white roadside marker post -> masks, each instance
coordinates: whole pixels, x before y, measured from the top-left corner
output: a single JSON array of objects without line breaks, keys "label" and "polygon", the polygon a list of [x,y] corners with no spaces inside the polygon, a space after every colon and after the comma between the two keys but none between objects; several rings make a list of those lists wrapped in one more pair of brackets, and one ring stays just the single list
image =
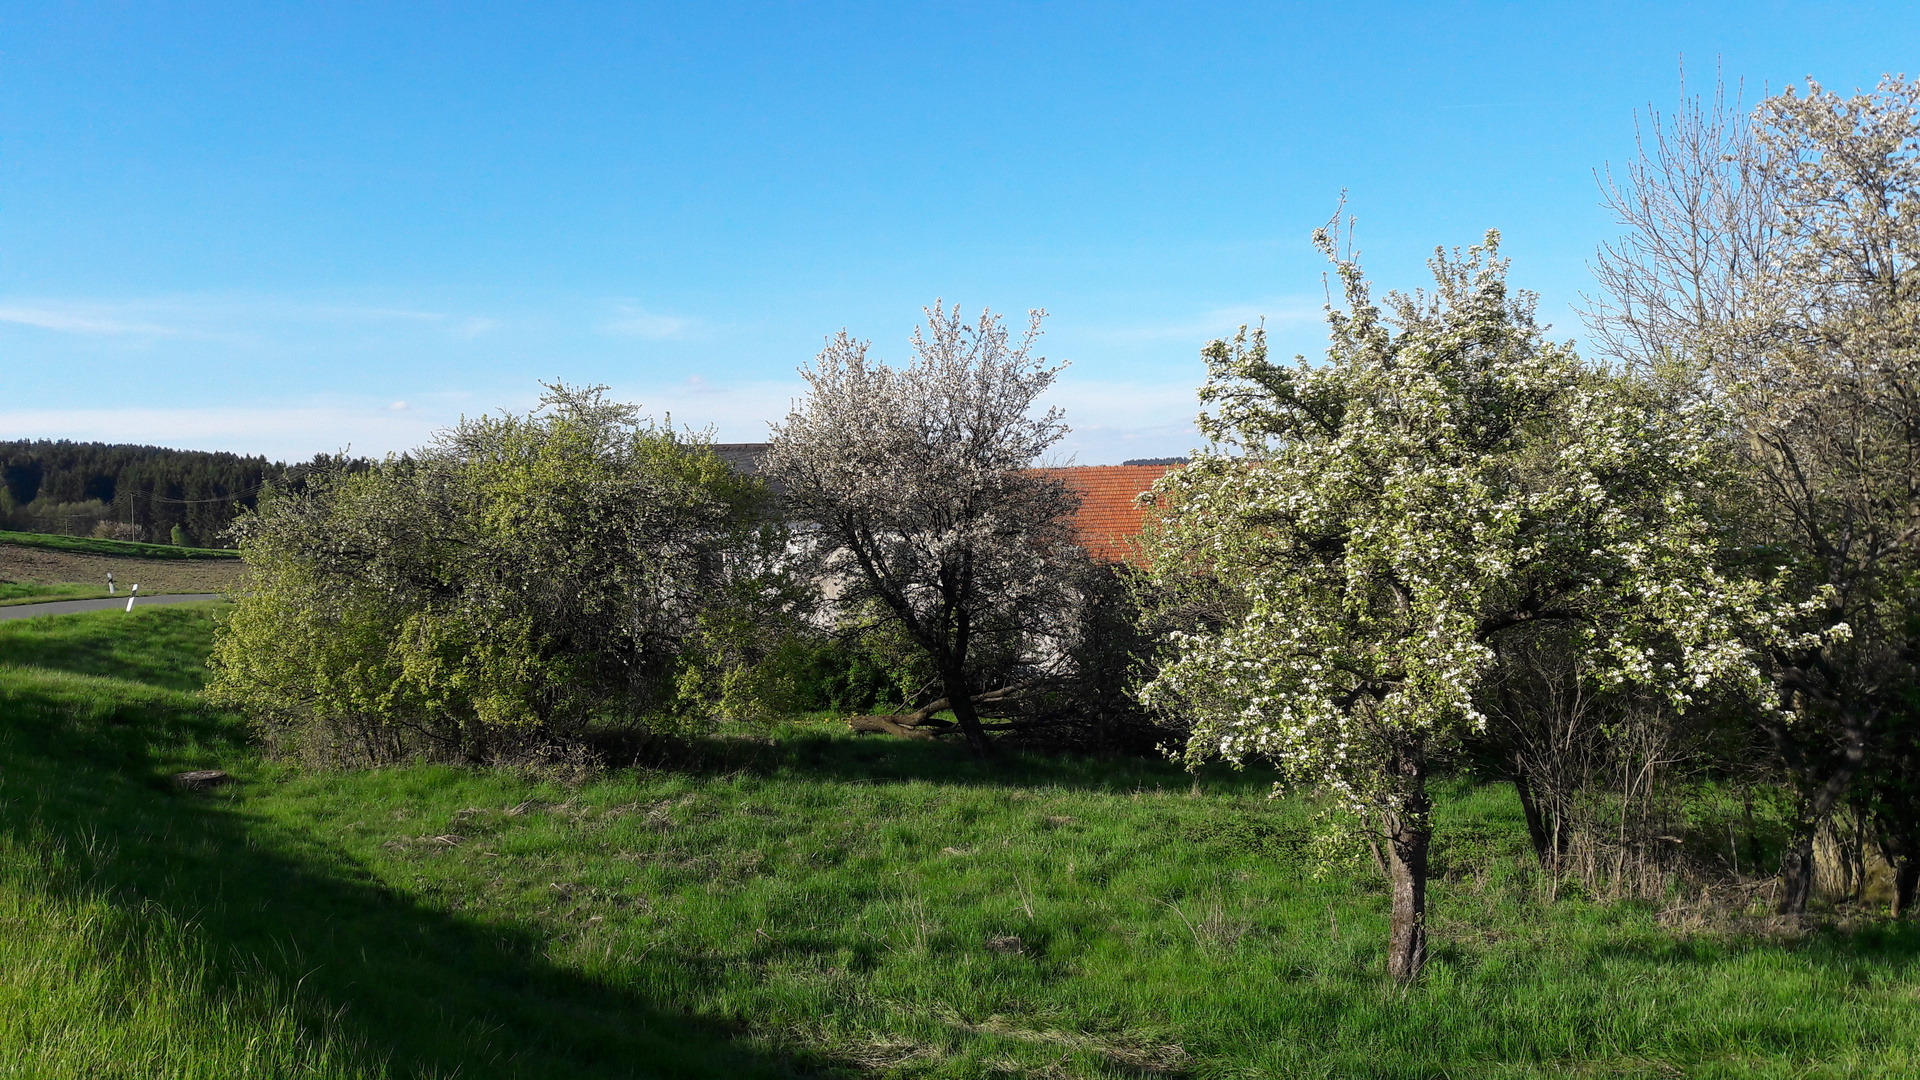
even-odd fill
[{"label": "white roadside marker post", "polygon": [[125,611],[129,613],[133,610],[134,603],[139,585],[136,583],[131,586],[128,602]]},{"label": "white roadside marker post", "polygon": [[108,572],[106,576],[109,589],[110,597],[117,595],[113,573]]}]

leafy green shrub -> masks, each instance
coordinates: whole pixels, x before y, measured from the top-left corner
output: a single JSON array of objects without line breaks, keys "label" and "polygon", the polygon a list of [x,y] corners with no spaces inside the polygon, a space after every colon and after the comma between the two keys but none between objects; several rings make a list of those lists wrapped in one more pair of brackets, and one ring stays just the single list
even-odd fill
[{"label": "leafy green shrub", "polygon": [[895,710],[907,703],[897,662],[890,665],[888,658],[858,641],[829,639],[794,643],[785,658],[796,707],[807,710],[830,710],[837,713],[864,713]]},{"label": "leafy green shrub", "polygon": [[810,651],[806,656],[800,684],[801,693],[809,708],[867,712],[905,705],[897,673],[871,651],[846,642],[834,641]]},{"label": "leafy green shrub", "polygon": [[[706,611],[685,655],[679,677],[678,711],[744,719],[762,719],[799,712],[827,711],[841,714],[897,711],[926,697],[934,683],[929,662],[904,639],[895,623],[831,633],[795,617],[768,621],[764,607],[735,606]],[[805,607],[804,600],[788,604],[787,613]]]},{"label": "leafy green shrub", "polygon": [[423,450],[364,471],[325,469],[306,476],[300,488],[272,493],[237,526],[248,579],[214,647],[212,695],[253,715],[281,749],[332,761],[384,761],[414,755],[479,761],[572,736],[588,727],[634,727],[714,697],[741,696],[731,672],[756,668],[756,628],[776,620],[804,595],[779,569],[785,536],[765,518],[765,486],[737,475],[713,454],[590,390],[554,386],[534,414],[466,420]]}]

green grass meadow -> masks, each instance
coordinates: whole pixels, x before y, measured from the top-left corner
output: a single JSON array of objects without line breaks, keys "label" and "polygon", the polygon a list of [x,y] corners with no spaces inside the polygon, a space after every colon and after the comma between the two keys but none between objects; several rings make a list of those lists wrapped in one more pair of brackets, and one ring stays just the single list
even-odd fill
[{"label": "green grass meadow", "polygon": [[76,583],[36,584],[32,583],[0,582],[0,606],[8,606],[66,600],[104,598],[110,595],[106,588]]},{"label": "green grass meadow", "polygon": [[[1540,898],[1511,793],[1462,781],[1445,789],[1436,818],[1444,872],[1433,888],[1434,958],[1418,985],[1394,990],[1381,977],[1386,894],[1371,870],[1314,875],[1305,803],[1266,798],[1267,778],[1226,772],[1194,779],[1167,764],[1019,756],[980,766],[952,747],[848,735],[829,722],[800,722],[701,743],[674,763],[564,784],[513,771],[422,766],[321,774],[261,759],[240,724],[197,696],[217,606],[194,604],[0,622],[0,1077],[750,1077],[874,1075],[908,1077],[1884,1077],[1920,1075],[1920,929],[1882,920],[1786,937],[1671,928],[1653,904]],[[199,795],[173,788],[167,776],[188,768],[225,768],[239,782]]]}]

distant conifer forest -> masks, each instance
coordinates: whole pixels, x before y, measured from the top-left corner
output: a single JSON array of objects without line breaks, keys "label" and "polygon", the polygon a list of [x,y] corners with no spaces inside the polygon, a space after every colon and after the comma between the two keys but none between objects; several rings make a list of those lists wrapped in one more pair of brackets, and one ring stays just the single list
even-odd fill
[{"label": "distant conifer forest", "polygon": [[255,505],[259,493],[268,482],[287,476],[287,465],[261,457],[222,452],[187,451],[150,446],[43,440],[0,441],[0,528],[209,547],[232,546],[224,534],[237,515]]}]

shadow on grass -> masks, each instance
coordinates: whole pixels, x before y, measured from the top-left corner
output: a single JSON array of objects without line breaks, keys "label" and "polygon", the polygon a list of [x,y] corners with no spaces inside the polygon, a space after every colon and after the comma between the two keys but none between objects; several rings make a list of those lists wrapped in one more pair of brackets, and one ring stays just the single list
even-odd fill
[{"label": "shadow on grass", "polygon": [[[1197,779],[1182,766],[1161,758],[1109,757],[1004,749],[991,759],[977,759],[958,741],[912,740],[885,735],[855,735],[818,724],[793,724],[756,734],[727,737],[653,737],[627,732],[599,732],[590,739],[593,746],[611,767],[705,776],[741,774],[774,778],[881,784],[918,782],[969,787],[1045,788],[1125,794],[1140,791],[1189,792]],[[1235,770],[1223,764],[1209,764],[1198,775],[1200,786],[1211,795],[1267,796],[1277,775],[1266,769]]]},{"label": "shadow on grass", "polygon": [[176,690],[193,691],[205,685],[207,646],[212,634],[216,601],[140,608],[131,612],[109,611],[44,616],[0,623],[0,662],[129,680]]},{"label": "shadow on grass", "polygon": [[1720,965],[1733,956],[1752,953],[1783,953],[1816,967],[1851,969],[1867,964],[1900,977],[1920,966],[1920,923],[1882,919],[1846,926],[1816,923],[1803,932],[1784,933],[1773,919],[1758,920],[1752,929],[1731,928],[1717,933],[1598,943],[1589,947],[1596,960],[1619,959],[1671,967]]},{"label": "shadow on grass", "polygon": [[[140,686],[16,671],[0,679],[0,825],[25,845],[58,844],[79,866],[49,889],[88,893],[134,909],[154,903],[195,926],[219,956],[238,958],[227,978],[242,970],[300,987],[305,1022],[366,1048],[398,1075],[479,1077],[784,1076],[838,1073],[831,1062],[770,1054],[730,1024],[687,1016],[669,1002],[649,1000],[547,963],[542,939],[512,927],[475,924],[397,896],[338,852],[281,850],[219,797],[171,791],[164,778],[169,758],[234,749],[232,726],[188,697]],[[702,959],[653,956],[657,984],[677,974],[698,979]]]}]

